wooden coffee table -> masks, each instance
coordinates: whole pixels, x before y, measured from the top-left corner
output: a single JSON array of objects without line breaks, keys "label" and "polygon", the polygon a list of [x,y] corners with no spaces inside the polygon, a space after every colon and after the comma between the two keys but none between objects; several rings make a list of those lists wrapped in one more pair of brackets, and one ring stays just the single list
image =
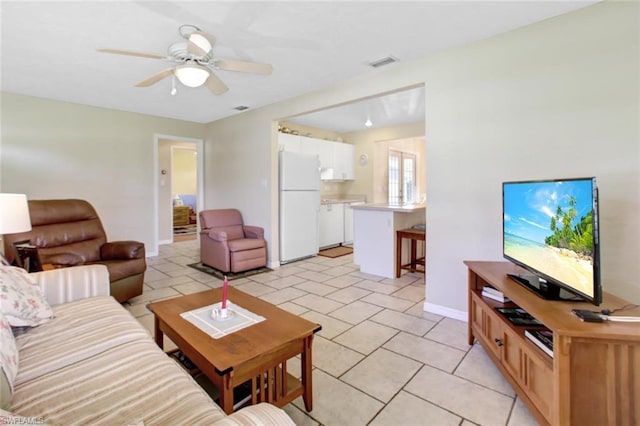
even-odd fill
[{"label": "wooden coffee table", "polygon": [[[154,313],[155,342],[163,349],[163,334],[171,339],[177,346],[219,390],[221,407],[228,415],[234,411],[233,388],[251,380],[251,403],[268,402],[281,408],[302,394],[306,410],[312,411],[312,345],[314,333],[321,331],[321,326],[283,310],[271,304],[229,286],[228,297],[231,302],[267,319],[218,339],[214,339],[194,325],[181,317],[181,313],[221,302],[221,288],[151,303],[147,306]],[[287,372],[287,360],[301,354],[301,381]]]}]

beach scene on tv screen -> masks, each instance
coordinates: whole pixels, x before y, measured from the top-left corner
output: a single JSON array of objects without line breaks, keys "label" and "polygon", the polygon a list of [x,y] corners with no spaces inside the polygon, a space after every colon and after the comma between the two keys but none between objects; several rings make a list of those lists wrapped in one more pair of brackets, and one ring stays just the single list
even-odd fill
[{"label": "beach scene on tv screen", "polygon": [[591,180],[574,180],[570,181],[519,183],[504,184],[504,253],[510,257],[539,271],[554,279],[570,286],[584,294],[593,297],[593,219],[592,186]]}]

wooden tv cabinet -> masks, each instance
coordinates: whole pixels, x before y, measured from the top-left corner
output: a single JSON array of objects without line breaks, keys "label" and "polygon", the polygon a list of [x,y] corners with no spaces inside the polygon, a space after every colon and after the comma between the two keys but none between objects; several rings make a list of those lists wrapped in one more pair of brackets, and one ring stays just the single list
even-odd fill
[{"label": "wooden tv cabinet", "polygon": [[[468,335],[470,345],[478,341],[536,418],[541,424],[562,425],[640,425],[640,323],[605,322],[601,323],[584,323],[570,313],[573,308],[594,310],[619,308],[630,303],[605,292],[603,303],[597,307],[589,303],[544,300],[518,283],[507,277],[508,273],[527,273],[510,262],[464,261],[468,268],[469,302]],[[524,336],[525,326],[515,326],[493,308],[503,306],[519,306],[552,330],[554,335],[553,357],[549,356]],[[512,301],[504,304],[482,296],[481,291],[486,284],[502,291]],[[640,316],[640,308],[617,313],[624,316]]]}]

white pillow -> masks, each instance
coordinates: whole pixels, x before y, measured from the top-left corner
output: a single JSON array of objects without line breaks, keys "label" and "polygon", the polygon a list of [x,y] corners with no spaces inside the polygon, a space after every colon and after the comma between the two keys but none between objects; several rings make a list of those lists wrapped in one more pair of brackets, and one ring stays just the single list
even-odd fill
[{"label": "white pillow", "polygon": [[0,407],[5,410],[10,404],[15,379],[18,369],[18,352],[13,334],[10,325],[0,311],[0,386],[2,393],[0,400]]},{"label": "white pillow", "polygon": [[53,318],[53,311],[41,294],[39,286],[31,280],[28,273],[24,269],[16,267],[2,265],[0,268],[0,310],[11,326],[15,327],[20,326],[35,326],[46,322]]}]

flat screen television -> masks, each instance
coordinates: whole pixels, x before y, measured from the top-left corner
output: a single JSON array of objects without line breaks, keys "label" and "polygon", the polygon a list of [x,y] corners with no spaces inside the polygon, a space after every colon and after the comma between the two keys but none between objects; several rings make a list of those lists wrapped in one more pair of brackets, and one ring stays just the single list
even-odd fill
[{"label": "flat screen television", "polygon": [[600,279],[598,220],[598,193],[595,177],[533,181],[504,182],[502,186],[503,196],[503,257],[527,270],[531,274],[510,274],[511,278],[545,298],[552,299],[583,299],[598,306],[602,301],[602,291]]}]

